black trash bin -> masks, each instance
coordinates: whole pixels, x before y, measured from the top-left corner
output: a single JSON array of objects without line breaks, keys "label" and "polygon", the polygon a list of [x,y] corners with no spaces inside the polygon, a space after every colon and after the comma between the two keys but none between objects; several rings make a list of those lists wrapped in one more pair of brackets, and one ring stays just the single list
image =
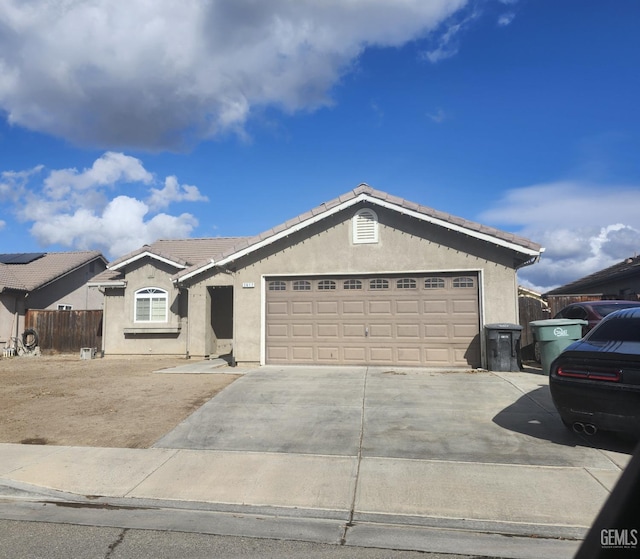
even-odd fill
[{"label": "black trash bin", "polygon": [[516,372],[521,370],[520,349],[520,343],[522,327],[517,324],[503,323],[485,324],[486,337],[487,359],[487,366],[488,370],[500,372],[507,372],[512,371]]}]

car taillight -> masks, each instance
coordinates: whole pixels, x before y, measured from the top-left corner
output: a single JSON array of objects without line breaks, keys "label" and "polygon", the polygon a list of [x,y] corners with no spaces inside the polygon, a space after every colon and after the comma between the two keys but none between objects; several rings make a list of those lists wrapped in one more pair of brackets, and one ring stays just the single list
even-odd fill
[{"label": "car taillight", "polygon": [[564,377],[578,378],[592,380],[616,382],[620,382],[622,375],[622,371],[619,369],[598,368],[574,366],[560,366],[557,370],[557,376]]}]

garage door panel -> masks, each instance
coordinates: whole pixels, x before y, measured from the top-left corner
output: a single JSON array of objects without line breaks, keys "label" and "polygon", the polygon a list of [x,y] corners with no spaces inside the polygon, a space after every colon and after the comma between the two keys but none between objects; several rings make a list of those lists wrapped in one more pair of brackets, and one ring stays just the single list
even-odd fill
[{"label": "garage door panel", "polygon": [[428,339],[438,338],[441,339],[445,339],[445,340],[449,338],[448,328],[448,324],[442,324],[440,325],[425,325],[425,338]]},{"label": "garage door panel", "polygon": [[293,324],[291,329],[292,333],[292,337],[295,339],[305,338],[306,339],[314,339],[313,330],[313,324]]},{"label": "garage door panel", "polygon": [[293,362],[301,363],[305,362],[312,363],[315,361],[313,347],[311,346],[299,346],[292,348],[292,358]]},{"label": "garage door panel", "polygon": [[471,324],[466,325],[454,324],[452,325],[453,335],[454,338],[467,338],[471,339],[478,333],[478,329],[475,325]]},{"label": "garage door panel", "polygon": [[449,348],[442,348],[435,347],[431,348],[425,348],[425,356],[427,363],[432,364],[435,366],[446,366],[452,364],[449,352]]},{"label": "garage door panel", "polygon": [[369,313],[373,315],[381,314],[386,315],[391,315],[392,304],[390,300],[385,300],[383,301],[370,301],[368,306],[369,308]]},{"label": "garage door panel", "polygon": [[404,342],[408,338],[418,341],[420,340],[420,324],[397,324],[397,337],[405,339]]},{"label": "garage door panel", "polygon": [[340,361],[340,352],[338,346],[318,346],[318,360],[324,362],[336,363],[337,365]]},{"label": "garage door panel", "polygon": [[342,313],[346,315],[365,315],[365,301],[344,301],[342,305]]},{"label": "garage door panel", "polygon": [[367,362],[366,357],[366,351],[364,347],[358,347],[348,346],[344,348],[344,363],[353,363],[362,364]]},{"label": "garage door panel", "polygon": [[289,309],[287,301],[275,301],[267,303],[267,313],[272,316],[277,315],[287,316],[289,313]]},{"label": "garage door panel", "polygon": [[285,362],[289,360],[288,346],[282,346],[270,345],[267,349],[267,360],[274,362]]},{"label": "garage door panel", "polygon": [[366,327],[364,323],[359,324],[343,324],[343,333],[344,337],[352,337],[365,338]]},{"label": "garage door panel", "polygon": [[337,301],[318,301],[317,304],[317,314],[324,316],[338,316],[339,310],[339,306]]},{"label": "garage door panel", "polygon": [[[266,358],[269,363],[375,364],[416,366],[423,365],[438,366],[480,364],[478,288],[453,287],[455,277],[469,278],[470,274],[443,273],[431,275],[387,276],[385,282],[375,282],[368,276],[336,277],[334,281],[335,289],[326,289],[327,278],[305,278],[304,282],[312,287],[308,290],[293,290],[293,282],[301,279],[277,278],[287,286],[283,291],[267,291],[266,314]],[[355,285],[362,285],[363,289],[346,289]],[[466,279],[456,283],[467,285]]]},{"label": "garage door panel", "polygon": [[267,336],[272,339],[280,338],[285,339],[289,338],[289,330],[288,325],[284,324],[268,324],[267,327]]},{"label": "garage door panel", "polygon": [[309,300],[304,302],[293,302],[291,306],[291,313],[295,315],[304,315],[311,316],[313,313],[313,304]]},{"label": "garage door panel", "polygon": [[421,356],[422,351],[420,347],[401,347],[397,349],[397,358],[398,364],[408,366],[419,365],[422,363]]},{"label": "garage door panel", "polygon": [[392,364],[394,361],[394,354],[393,347],[390,346],[386,347],[372,347],[370,350],[370,358],[369,362],[383,364]]},{"label": "garage door panel", "polygon": [[318,337],[323,338],[338,338],[340,329],[338,324],[318,324],[317,328],[318,330]]},{"label": "garage door panel", "polygon": [[372,338],[376,338],[393,339],[393,328],[391,324],[372,324],[369,328],[369,336]]},{"label": "garage door panel", "polygon": [[453,314],[458,315],[462,314],[466,314],[470,316],[477,316],[478,310],[478,303],[475,301],[455,301],[455,300],[451,302],[452,306]]},{"label": "garage door panel", "polygon": [[396,304],[396,310],[397,314],[419,315],[420,311],[420,304],[418,300],[405,301],[399,300]]},{"label": "garage door panel", "polygon": [[425,314],[440,314],[444,315],[448,314],[447,304],[447,300],[436,300],[430,301],[428,300],[423,302],[423,309]]}]

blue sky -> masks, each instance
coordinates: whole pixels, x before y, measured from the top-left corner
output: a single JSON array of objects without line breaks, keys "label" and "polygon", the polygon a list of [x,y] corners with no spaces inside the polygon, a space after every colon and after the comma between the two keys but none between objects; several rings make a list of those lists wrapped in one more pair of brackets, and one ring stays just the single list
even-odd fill
[{"label": "blue sky", "polygon": [[121,1],[5,0],[0,7],[0,252],[99,249],[111,260],[158,238],[254,235],[364,183],[429,207],[529,237],[547,248],[540,262],[519,272],[520,283],[543,292],[635,255],[640,247],[640,41],[640,4],[635,0],[350,0],[210,0],[133,0]]}]

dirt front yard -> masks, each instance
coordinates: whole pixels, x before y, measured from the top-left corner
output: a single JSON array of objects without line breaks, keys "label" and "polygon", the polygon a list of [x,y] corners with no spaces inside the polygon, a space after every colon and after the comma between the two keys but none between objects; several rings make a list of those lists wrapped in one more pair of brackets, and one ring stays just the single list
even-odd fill
[{"label": "dirt front yard", "polygon": [[191,363],[185,359],[152,357],[138,358],[120,358],[112,357],[82,360],[76,355],[0,358],[0,443],[11,443],[134,448],[148,448],[214,395],[236,379],[238,375],[231,374],[157,374],[153,371]]}]

